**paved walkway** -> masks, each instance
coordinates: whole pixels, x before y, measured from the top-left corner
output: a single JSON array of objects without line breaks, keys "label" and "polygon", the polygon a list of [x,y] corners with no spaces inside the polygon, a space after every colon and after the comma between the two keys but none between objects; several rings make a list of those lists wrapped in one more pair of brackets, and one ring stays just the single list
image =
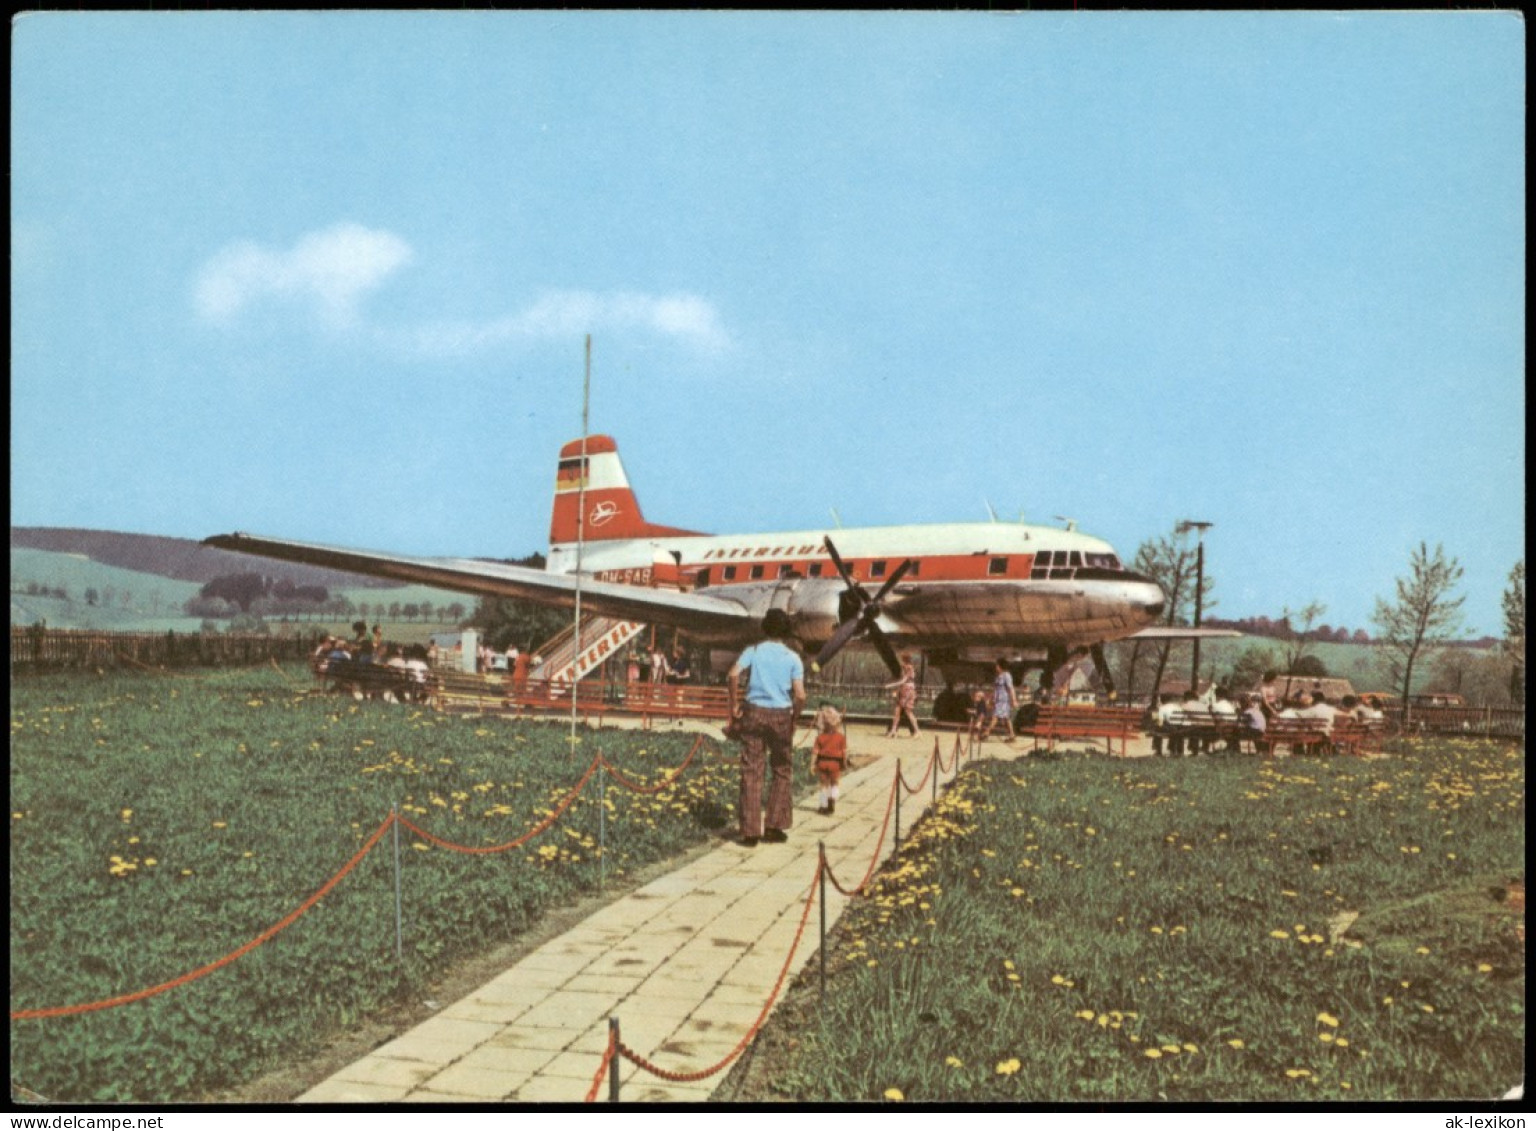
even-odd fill
[{"label": "paved walkway", "polygon": [[[298,1102],[344,1103],[405,1101],[566,1103],[584,1101],[606,1050],[609,1017],[619,1017],[623,1044],[667,1071],[692,1074],[715,1065],[730,1053],[766,1004],[793,943],[816,874],[817,842],[824,840],[834,875],[849,888],[866,874],[879,839],[898,757],[908,783],[918,784],[933,748],[932,731],[914,740],[886,740],[877,729],[850,732],[850,754],[876,760],[845,776],[835,816],[817,815],[814,796],[797,805],[789,843],[746,848],[731,842],[613,902],[570,931],[552,940],[482,987],[301,1095]],[[728,1069],[695,1083],[669,1083],[621,1059],[622,1101],[706,1101]],[[818,911],[813,905],[785,984],[817,952]],[[901,823],[906,829],[931,802],[932,785],[902,800]],[[828,884],[828,923],[834,922],[848,901]],[[986,744],[988,757],[1029,750],[1028,742]],[[941,756],[950,763],[955,736],[941,734]],[[889,830],[880,851],[883,858],[893,850]]]}]

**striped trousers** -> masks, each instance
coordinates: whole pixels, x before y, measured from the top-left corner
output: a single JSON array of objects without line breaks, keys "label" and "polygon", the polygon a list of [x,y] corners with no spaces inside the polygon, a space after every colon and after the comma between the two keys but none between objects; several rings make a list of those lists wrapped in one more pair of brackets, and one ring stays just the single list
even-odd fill
[{"label": "striped trousers", "polygon": [[[765,823],[768,828],[788,830],[792,823],[792,746],[795,720],[792,709],[768,709],[746,704],[739,726],[741,775],[738,811],[741,836],[746,837],[761,837]],[[763,811],[763,790],[765,770],[771,775],[768,790],[766,820]]]}]

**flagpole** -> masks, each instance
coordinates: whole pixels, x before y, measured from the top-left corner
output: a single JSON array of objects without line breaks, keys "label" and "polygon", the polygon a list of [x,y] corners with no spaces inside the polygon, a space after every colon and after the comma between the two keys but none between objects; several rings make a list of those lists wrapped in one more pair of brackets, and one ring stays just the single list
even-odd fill
[{"label": "flagpole", "polygon": [[586,488],[589,471],[588,450],[591,353],[591,334],[585,335],[585,358],[582,409],[582,425],[578,498],[575,595],[574,610],[572,677],[570,683],[571,705],[570,743],[572,758],[576,756],[578,717],[578,685],[580,677],[581,641],[581,605]]}]

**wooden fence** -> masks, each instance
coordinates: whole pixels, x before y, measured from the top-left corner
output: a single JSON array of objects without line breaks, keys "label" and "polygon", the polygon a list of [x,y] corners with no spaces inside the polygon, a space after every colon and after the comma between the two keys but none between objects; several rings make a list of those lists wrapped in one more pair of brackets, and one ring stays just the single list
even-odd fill
[{"label": "wooden fence", "polygon": [[257,634],[123,633],[43,628],[39,626],[11,626],[10,661],[13,670],[30,667],[47,668],[244,666],[279,661],[306,660],[319,641],[320,635],[278,636]]}]

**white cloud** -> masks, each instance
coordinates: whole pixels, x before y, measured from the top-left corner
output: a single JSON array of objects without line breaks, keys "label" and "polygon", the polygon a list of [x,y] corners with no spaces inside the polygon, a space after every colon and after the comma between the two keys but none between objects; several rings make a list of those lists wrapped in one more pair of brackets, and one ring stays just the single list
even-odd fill
[{"label": "white cloud", "polygon": [[678,340],[704,352],[718,352],[730,341],[713,306],[702,298],[690,294],[650,295],[632,292],[550,291],[519,312],[480,322],[444,321],[424,325],[411,335],[415,345],[422,352],[436,354],[462,354],[513,342],[570,337],[588,332],[642,331]]},{"label": "white cloud", "polygon": [[390,346],[410,348],[421,354],[458,356],[522,342],[573,337],[585,333],[636,332],[661,336],[706,353],[717,353],[730,343],[712,304],[695,295],[549,290],[522,310],[483,320],[441,320],[402,326],[369,325],[360,312],[362,299],[412,258],[411,245],[390,232],[344,223],[303,236],[291,248],[274,250],[248,240],[231,243],[214,254],[200,271],[193,290],[197,310],[207,321],[228,322],[251,305],[272,297],[313,304],[330,324],[364,330]]},{"label": "white cloud", "polygon": [[412,257],[408,243],[389,232],[374,230],[353,223],[343,223],[304,236],[290,249],[273,251],[251,241],[238,241],[221,249],[204,266],[195,285],[195,303],[200,313],[211,321],[226,321],[253,302],[269,296],[314,301],[327,318],[340,322],[352,321],[359,297],[376,287]]}]

